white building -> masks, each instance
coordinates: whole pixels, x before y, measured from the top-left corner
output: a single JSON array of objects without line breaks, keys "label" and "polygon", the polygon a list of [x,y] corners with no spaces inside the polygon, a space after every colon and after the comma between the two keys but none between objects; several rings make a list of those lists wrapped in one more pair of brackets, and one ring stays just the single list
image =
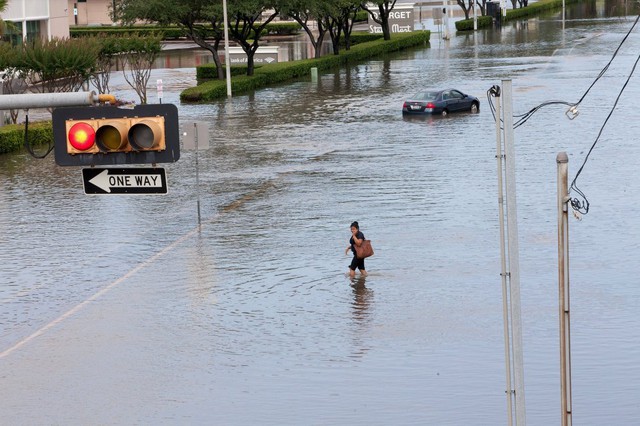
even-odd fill
[{"label": "white building", "polygon": [[9,0],[8,5],[5,11],[2,15],[3,20],[13,22],[21,31],[17,34],[8,34],[16,42],[21,42],[25,39],[31,39],[40,37],[48,39],[55,37],[62,38],[69,37],[69,8],[68,0]]}]

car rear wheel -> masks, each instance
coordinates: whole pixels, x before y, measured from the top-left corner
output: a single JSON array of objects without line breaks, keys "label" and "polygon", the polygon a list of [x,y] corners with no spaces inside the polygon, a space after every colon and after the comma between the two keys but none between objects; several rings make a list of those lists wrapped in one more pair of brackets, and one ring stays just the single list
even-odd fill
[{"label": "car rear wheel", "polygon": [[472,112],[470,113],[474,113],[474,114],[479,112],[479,106],[476,102],[472,103],[470,111]]},{"label": "car rear wheel", "polygon": [[448,110],[444,109],[443,109],[441,113],[441,116],[444,117],[448,116]]}]

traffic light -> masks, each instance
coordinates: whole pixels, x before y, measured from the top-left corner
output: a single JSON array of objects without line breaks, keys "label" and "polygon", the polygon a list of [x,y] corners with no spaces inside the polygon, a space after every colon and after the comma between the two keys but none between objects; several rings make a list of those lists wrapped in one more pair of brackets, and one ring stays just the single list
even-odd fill
[{"label": "traffic light", "polygon": [[178,115],[176,106],[171,104],[159,104],[155,105],[139,105],[132,109],[123,109],[111,106],[56,108],[52,115],[56,164],[63,166],[116,165],[121,164],[150,164],[172,162],[179,160],[179,136]]}]

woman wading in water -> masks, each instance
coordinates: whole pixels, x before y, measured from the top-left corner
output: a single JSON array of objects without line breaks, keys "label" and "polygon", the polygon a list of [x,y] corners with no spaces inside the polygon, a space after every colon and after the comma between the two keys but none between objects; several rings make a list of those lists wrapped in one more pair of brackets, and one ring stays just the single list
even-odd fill
[{"label": "woman wading in water", "polygon": [[355,275],[355,271],[357,267],[363,277],[367,275],[365,268],[364,259],[357,258],[355,247],[357,245],[359,246],[364,241],[365,237],[363,233],[359,229],[359,225],[357,221],[354,221],[350,226],[351,231],[352,235],[349,241],[349,245],[346,249],[344,254],[348,254],[349,250],[351,250],[353,254],[353,258],[349,267],[349,276],[353,278]]}]

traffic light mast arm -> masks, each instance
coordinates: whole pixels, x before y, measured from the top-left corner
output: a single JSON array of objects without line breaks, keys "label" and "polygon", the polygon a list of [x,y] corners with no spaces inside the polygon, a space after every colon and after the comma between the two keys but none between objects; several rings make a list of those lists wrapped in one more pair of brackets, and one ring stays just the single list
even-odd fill
[{"label": "traffic light mast arm", "polygon": [[46,93],[30,94],[12,94],[0,96],[0,110],[18,109],[45,108],[72,106],[83,106],[96,105],[100,103],[105,103],[116,104],[116,96],[99,94],[93,92]]}]

